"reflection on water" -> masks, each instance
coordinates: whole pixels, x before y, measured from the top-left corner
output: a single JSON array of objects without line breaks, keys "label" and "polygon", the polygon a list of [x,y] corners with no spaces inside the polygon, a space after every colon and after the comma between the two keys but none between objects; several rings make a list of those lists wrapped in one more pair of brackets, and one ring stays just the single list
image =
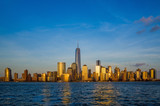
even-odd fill
[{"label": "reflection on water", "polygon": [[50,96],[51,98],[51,93],[50,89],[51,89],[50,85],[46,84],[44,84],[42,91],[42,95],[44,96],[42,100],[43,102],[44,100],[45,105],[50,105],[47,103],[49,103],[51,99]]},{"label": "reflection on water", "polygon": [[63,92],[62,90],[63,94],[62,101],[65,106],[67,104],[71,102],[70,101],[71,96],[69,83],[65,83],[63,88]]},{"label": "reflection on water", "polygon": [[100,85],[99,84],[95,84],[95,88],[96,88],[93,93],[95,94],[95,99],[96,97],[95,101],[96,99],[96,104],[103,105],[112,105],[110,104],[116,105],[114,104],[118,105],[118,101],[117,103],[116,98],[118,91],[116,91],[116,90],[112,84],[113,83],[108,83],[106,87],[105,84],[105,83]]},{"label": "reflection on water", "polygon": [[4,82],[0,83],[0,105],[113,105],[160,105],[160,82],[97,82],[83,83],[79,82],[65,83],[18,83],[13,82],[3,83]]}]

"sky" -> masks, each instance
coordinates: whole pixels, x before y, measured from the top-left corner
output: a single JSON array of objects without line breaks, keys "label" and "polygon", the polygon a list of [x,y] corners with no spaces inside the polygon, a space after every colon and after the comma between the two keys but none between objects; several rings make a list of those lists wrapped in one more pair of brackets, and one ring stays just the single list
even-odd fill
[{"label": "sky", "polygon": [[157,78],[160,78],[160,9],[160,0],[0,0],[0,76],[4,76],[4,71],[7,66],[12,69],[12,76],[14,72],[18,72],[20,77],[26,68],[31,74],[36,73],[45,73],[48,71],[57,71],[57,62],[66,62],[66,66],[69,67],[71,63],[75,62],[75,50],[77,46],[77,42],[79,42],[79,46],[81,50],[81,65],[85,64],[94,72],[96,60],[101,60],[101,65],[107,67],[111,65],[113,70],[116,66],[123,70],[126,66],[128,71],[135,71],[138,67],[143,71],[149,71],[150,68],[155,68],[157,72]]}]

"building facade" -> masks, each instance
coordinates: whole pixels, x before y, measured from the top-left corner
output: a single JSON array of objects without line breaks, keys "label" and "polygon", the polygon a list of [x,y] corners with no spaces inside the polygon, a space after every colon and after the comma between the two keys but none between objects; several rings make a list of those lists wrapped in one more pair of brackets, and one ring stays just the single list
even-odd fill
[{"label": "building facade", "polygon": [[78,79],[82,79],[80,78],[81,74],[80,76],[81,72],[81,62],[80,49],[78,43],[77,46],[75,53],[75,62],[77,65],[77,73]]},{"label": "building facade", "polygon": [[11,69],[7,67],[5,70],[5,81],[11,81],[12,80]]},{"label": "building facade", "polygon": [[88,70],[87,65],[83,65],[82,70],[82,81],[84,81],[88,80]]},{"label": "building facade", "polygon": [[66,63],[64,62],[58,62],[57,65],[57,77],[62,77],[60,76],[66,72]]}]

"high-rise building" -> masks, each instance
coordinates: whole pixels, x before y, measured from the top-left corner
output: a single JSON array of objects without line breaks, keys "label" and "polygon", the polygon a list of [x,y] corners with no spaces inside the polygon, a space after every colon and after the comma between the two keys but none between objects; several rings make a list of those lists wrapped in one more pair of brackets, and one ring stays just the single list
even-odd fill
[{"label": "high-rise building", "polygon": [[114,72],[117,79],[119,80],[120,76],[120,68],[116,67],[115,66]]},{"label": "high-rise building", "polygon": [[17,81],[18,79],[18,73],[14,73],[14,81]]},{"label": "high-rise building", "polygon": [[105,67],[101,67],[100,77],[100,81],[105,81],[106,80],[105,76],[106,78],[106,68]]},{"label": "high-rise building", "polygon": [[100,60],[98,60],[95,62],[97,63],[95,64],[100,66],[101,64]]},{"label": "high-rise building", "polygon": [[101,66],[97,65],[95,67],[95,71],[98,76],[97,75],[98,78],[97,79],[99,82],[100,78]]},{"label": "high-rise building", "polygon": [[124,72],[127,72],[127,68],[125,66]]},{"label": "high-rise building", "polygon": [[111,78],[112,74],[112,68],[113,67],[109,66],[108,67],[109,78]]},{"label": "high-rise building", "polygon": [[12,80],[11,69],[7,67],[5,70],[5,81],[11,81]]},{"label": "high-rise building", "polygon": [[78,43],[77,46],[75,53],[75,62],[77,65],[77,74],[79,80],[80,78],[81,74],[80,76],[81,72],[81,62],[80,49]]},{"label": "high-rise building", "polygon": [[27,81],[31,82],[32,80],[31,74],[29,72],[28,76]]},{"label": "high-rise building", "polygon": [[70,81],[70,77],[68,76],[71,76],[67,73],[63,74],[62,75],[62,81],[65,82],[69,82]]},{"label": "high-rise building", "polygon": [[105,80],[108,81],[109,81],[109,73],[106,73]]},{"label": "high-rise building", "polygon": [[70,76],[69,75],[71,82],[73,79],[73,72],[72,67],[68,67],[67,72]]},{"label": "high-rise building", "polygon": [[49,71],[47,73],[47,80],[48,82],[52,82],[53,80],[53,72]]},{"label": "high-rise building", "polygon": [[91,70],[91,69],[88,69],[88,78],[91,78],[91,73],[92,75]]},{"label": "high-rise building", "polygon": [[22,79],[23,81],[27,81],[28,77],[28,70],[27,69],[23,71],[25,72],[23,73],[22,74]]},{"label": "high-rise building", "polygon": [[32,79],[32,81],[37,82],[38,80],[38,74],[36,73],[34,73]]},{"label": "high-rise building", "polygon": [[58,75],[56,76],[61,77],[61,75],[65,73],[66,71],[66,66],[65,62],[58,62],[57,65],[57,73]]},{"label": "high-rise building", "polygon": [[129,81],[135,81],[134,75],[135,77],[135,75],[133,71],[130,71],[130,77]]},{"label": "high-rise building", "polygon": [[56,82],[57,80],[57,71],[54,71],[53,74],[53,82]]},{"label": "high-rise building", "polygon": [[41,80],[42,82],[46,82],[47,76],[46,78],[46,73],[42,73],[41,76]]},{"label": "high-rise building", "polygon": [[141,70],[138,68],[135,73],[136,78],[137,82],[139,80],[141,80]]},{"label": "high-rise building", "polygon": [[149,75],[151,79],[155,79],[155,69],[153,68],[149,70]]},{"label": "high-rise building", "polygon": [[77,71],[77,64],[76,63],[72,63],[71,65],[72,69],[73,79],[71,80],[75,80],[73,81],[77,80],[77,74],[78,76]]},{"label": "high-rise building", "polygon": [[127,79],[129,82],[130,78],[130,72],[127,72]]},{"label": "high-rise building", "polygon": [[82,81],[84,81],[88,80],[88,70],[87,65],[83,65],[82,70]]},{"label": "high-rise building", "polygon": [[99,81],[98,73],[94,72],[93,73],[93,81]]},{"label": "high-rise building", "polygon": [[142,78],[143,80],[147,80],[148,76],[148,72],[147,71],[143,71],[142,74]]}]

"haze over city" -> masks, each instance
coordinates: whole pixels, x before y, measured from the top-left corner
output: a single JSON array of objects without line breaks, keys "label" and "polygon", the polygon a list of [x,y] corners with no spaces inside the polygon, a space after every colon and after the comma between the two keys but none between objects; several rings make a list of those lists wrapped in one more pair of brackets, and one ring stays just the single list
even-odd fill
[{"label": "haze over city", "polygon": [[[102,65],[108,67],[110,64],[113,68],[117,66],[124,70],[125,66],[130,71],[135,71],[138,67],[144,71],[147,71],[153,67],[159,72],[160,68],[159,64],[160,62],[160,12],[159,14],[160,6],[159,7],[160,1],[158,0],[151,1],[151,0],[132,1],[124,0],[113,0],[115,1],[107,0],[98,0],[93,2],[90,0],[87,1],[83,0],[76,1],[68,0],[40,1],[32,1],[16,0],[14,1],[6,0],[4,1],[0,1],[0,40],[0,76],[4,76],[4,71],[6,67],[10,67],[12,69],[12,73],[17,72],[20,74],[27,68],[31,74],[36,72],[41,73],[49,71],[57,71],[57,62],[66,62],[67,67],[75,61],[75,50],[77,46],[77,42],[79,42],[79,46],[81,50],[81,66],[85,64],[94,72],[95,68],[96,60],[101,60]],[[160,76],[160,72],[156,75]]]}]

